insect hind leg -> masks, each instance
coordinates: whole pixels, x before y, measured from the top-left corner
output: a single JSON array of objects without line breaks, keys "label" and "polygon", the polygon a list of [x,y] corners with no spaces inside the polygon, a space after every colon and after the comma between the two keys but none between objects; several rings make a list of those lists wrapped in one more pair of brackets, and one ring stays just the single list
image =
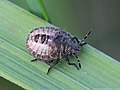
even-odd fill
[{"label": "insect hind leg", "polygon": [[32,62],[37,61],[39,59],[34,59],[32,60],[30,61]]}]

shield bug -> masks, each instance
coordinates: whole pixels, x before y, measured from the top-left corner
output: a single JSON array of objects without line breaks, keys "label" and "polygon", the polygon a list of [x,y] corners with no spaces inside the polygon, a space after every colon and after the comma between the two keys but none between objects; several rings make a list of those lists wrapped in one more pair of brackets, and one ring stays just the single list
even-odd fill
[{"label": "shield bug", "polygon": [[[67,64],[75,66],[78,70],[82,67],[81,66],[80,61],[77,55],[76,55],[80,50],[81,46],[85,45],[86,43],[84,41],[91,32],[91,31],[88,32],[82,40],[80,40],[76,37],[75,37],[68,33],[58,28],[54,27],[39,27],[41,28],[37,28],[31,31],[26,41],[26,45],[31,54],[37,59],[31,60],[31,62],[38,60],[44,61],[48,63],[54,61],[54,62],[49,68],[47,72],[47,75],[51,69],[57,64],[59,63],[62,58],[66,58],[64,59],[69,63]],[[69,57],[70,55],[74,55],[76,58],[78,63],[78,67],[75,63],[71,63],[69,60]]]}]

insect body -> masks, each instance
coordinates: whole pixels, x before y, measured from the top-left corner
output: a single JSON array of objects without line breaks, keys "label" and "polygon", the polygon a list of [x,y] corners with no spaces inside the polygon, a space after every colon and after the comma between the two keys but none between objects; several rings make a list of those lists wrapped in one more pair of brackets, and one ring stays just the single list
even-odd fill
[{"label": "insect body", "polygon": [[[32,60],[30,61],[42,60],[46,62],[49,62],[54,60],[55,61],[53,65],[48,69],[47,74],[48,74],[51,69],[57,64],[58,64],[61,59],[61,58],[65,58],[69,65],[73,65],[74,66],[78,69],[81,68],[81,65],[77,55],[75,54],[78,53],[80,51],[80,47],[84,45],[85,44],[87,44],[84,41],[91,32],[90,30],[82,40],[78,40],[77,38],[62,30],[58,28],[52,27],[39,27],[41,28],[37,28],[31,31],[26,41],[26,45],[31,54],[37,59]],[[71,63],[69,60],[69,58],[67,57],[71,55],[74,55],[77,59],[79,66],[79,68],[75,63]]]}]

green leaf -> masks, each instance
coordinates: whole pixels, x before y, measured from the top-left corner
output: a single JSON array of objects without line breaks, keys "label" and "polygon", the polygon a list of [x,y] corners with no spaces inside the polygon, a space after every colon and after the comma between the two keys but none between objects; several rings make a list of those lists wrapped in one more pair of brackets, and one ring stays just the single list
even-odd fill
[{"label": "green leaf", "polygon": [[23,8],[24,9],[25,9],[29,11],[39,17],[47,21],[48,22],[50,22],[50,20],[48,16],[47,11],[42,1],[43,0],[8,0]]},{"label": "green leaf", "polygon": [[29,8],[26,2],[26,0],[7,0],[23,8],[27,10],[29,10]]},{"label": "green leaf", "polygon": [[[26,48],[26,44],[25,43],[27,36],[31,30],[37,27],[46,26],[54,26],[50,24],[37,17],[36,16],[31,14],[25,10],[5,0],[0,0],[0,76],[1,76],[10,81],[26,89],[31,90],[35,89],[36,90],[44,90],[48,89],[57,90],[61,89],[66,90],[80,90],[85,89],[106,88],[119,88],[120,86],[120,63],[110,57],[99,51],[89,45],[86,45],[81,48],[81,52],[77,55],[79,55],[82,66],[81,70],[76,70],[76,68],[72,66],[67,65],[67,64],[63,59],[49,74],[49,75],[46,74],[47,70],[49,67],[48,65],[42,62],[38,61],[31,63],[30,60],[34,59],[28,52]],[[77,60],[72,57],[70,58],[72,63],[76,61]]]},{"label": "green leaf", "polygon": [[46,21],[50,21],[48,16],[47,13],[47,12],[42,1],[43,0],[26,0],[29,8],[31,12],[40,17],[46,20]]}]

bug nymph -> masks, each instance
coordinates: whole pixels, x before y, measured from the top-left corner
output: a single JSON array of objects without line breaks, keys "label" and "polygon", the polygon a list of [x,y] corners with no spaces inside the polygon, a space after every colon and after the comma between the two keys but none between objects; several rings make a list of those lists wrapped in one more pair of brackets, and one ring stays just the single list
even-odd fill
[{"label": "bug nymph", "polygon": [[[86,43],[84,41],[91,32],[91,31],[88,32],[82,40],[80,40],[76,37],[75,37],[64,31],[58,28],[54,27],[39,27],[41,28],[37,28],[31,31],[26,41],[26,45],[31,54],[37,59],[31,60],[31,62],[38,60],[45,61],[47,63],[54,61],[53,65],[50,66],[47,72],[47,75],[51,69],[57,64],[59,63],[62,58],[66,58],[64,59],[69,63],[67,64],[75,66],[78,70],[82,67],[81,66],[80,61],[77,55],[76,55],[80,50],[81,46],[85,45]],[[71,55],[74,55],[76,58],[78,63],[78,67],[75,63],[72,63],[70,62],[68,57]]]}]

